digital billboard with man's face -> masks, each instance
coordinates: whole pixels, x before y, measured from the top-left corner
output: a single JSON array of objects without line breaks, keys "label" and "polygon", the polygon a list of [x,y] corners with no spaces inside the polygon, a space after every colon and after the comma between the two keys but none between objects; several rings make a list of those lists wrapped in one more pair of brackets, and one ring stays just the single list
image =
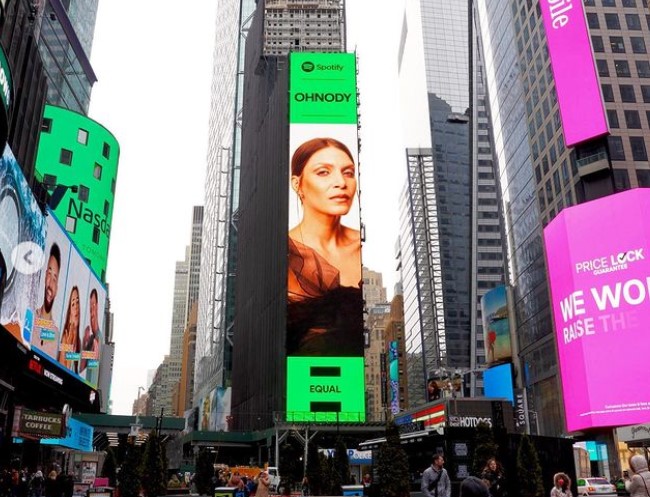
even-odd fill
[{"label": "digital billboard with man's face", "polygon": [[570,432],[594,427],[617,426],[650,422],[650,391],[648,379],[648,358],[650,354],[650,203],[650,189],[638,188],[565,209],[545,228],[544,235],[557,345],[564,393],[567,428]]},{"label": "digital billboard with man's face", "polygon": [[292,53],[290,57],[290,130],[288,266],[287,355],[287,418],[296,421],[363,421],[365,417],[363,315],[360,226],[358,200],[358,126],[356,88],[356,62],[354,54],[338,53]]},{"label": "digital billboard with man's face", "polygon": [[0,251],[8,266],[8,277],[1,309],[0,324],[26,347],[40,354],[94,388],[97,386],[100,344],[102,339],[103,315],[107,293],[96,276],[90,269],[51,211],[43,215],[11,151],[7,146],[0,162]]}]

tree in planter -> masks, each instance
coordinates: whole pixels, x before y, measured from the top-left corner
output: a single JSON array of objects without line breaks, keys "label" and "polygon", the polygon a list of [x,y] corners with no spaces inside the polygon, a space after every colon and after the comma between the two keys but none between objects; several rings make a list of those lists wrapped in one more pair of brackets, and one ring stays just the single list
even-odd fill
[{"label": "tree in planter", "polygon": [[350,480],[350,474],[349,461],[346,447],[342,439],[338,437],[335,443],[335,450],[333,460],[333,468],[336,473],[336,478],[338,485],[336,489],[340,492],[333,495],[342,495],[342,490],[339,486],[349,484]]},{"label": "tree in planter", "polygon": [[495,442],[492,428],[486,423],[482,422],[477,425],[475,436],[475,445],[473,461],[473,475],[480,477],[483,470],[487,462],[491,458],[495,458],[498,450],[498,446]]},{"label": "tree in planter", "polygon": [[156,497],[166,494],[166,473],[167,469],[164,465],[162,444],[155,430],[150,433],[145,446],[142,467],[142,484],[145,495],[149,497]]},{"label": "tree in planter", "polygon": [[536,449],[528,436],[524,435],[521,439],[517,454],[517,477],[519,489],[518,495],[521,497],[544,497],[544,492],[542,478],[542,471]]},{"label": "tree in planter", "polygon": [[141,452],[140,448],[131,444],[128,448],[118,476],[118,486],[120,497],[139,497],[141,486]]},{"label": "tree in planter", "polygon": [[322,495],[330,496],[333,495],[337,495],[334,491],[335,485],[337,484],[336,480],[336,476],[333,469],[333,458],[331,458],[321,454],[320,456],[319,454],[321,470],[322,478],[322,485],[321,489]]},{"label": "tree in planter", "polygon": [[399,433],[397,426],[391,421],[386,428],[386,442],[380,448],[378,458],[378,473],[381,479],[380,484],[380,493],[381,497],[409,497],[409,484],[410,478],[407,453],[401,448]]},{"label": "tree in planter", "polygon": [[215,474],[214,467],[214,456],[207,450],[201,450],[198,456],[196,463],[195,482],[199,495],[207,495],[212,493],[212,478]]},{"label": "tree in planter", "polygon": [[317,444],[313,441],[309,444],[308,451],[308,457],[306,473],[309,483],[310,491],[311,495],[329,495],[324,493],[323,494],[323,475],[321,467],[321,455],[318,451]]},{"label": "tree in planter", "polygon": [[108,478],[110,487],[115,487],[116,483],[116,472],[117,466],[115,454],[112,448],[109,448],[107,451],[106,457],[103,464],[101,474],[102,477]]}]

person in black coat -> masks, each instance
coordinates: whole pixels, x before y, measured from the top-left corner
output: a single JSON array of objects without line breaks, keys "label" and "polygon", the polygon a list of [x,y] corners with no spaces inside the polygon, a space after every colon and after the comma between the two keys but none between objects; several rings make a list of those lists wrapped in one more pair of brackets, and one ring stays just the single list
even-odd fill
[{"label": "person in black coat", "polygon": [[505,480],[505,476],[502,468],[495,458],[490,458],[487,462],[482,472],[481,477],[486,483],[488,486],[491,497],[503,497],[506,495]]}]

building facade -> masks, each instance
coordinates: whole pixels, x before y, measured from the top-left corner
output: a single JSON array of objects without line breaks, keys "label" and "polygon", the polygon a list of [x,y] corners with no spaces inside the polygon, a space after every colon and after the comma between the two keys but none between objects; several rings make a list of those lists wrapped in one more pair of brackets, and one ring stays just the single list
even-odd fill
[{"label": "building facade", "polygon": [[410,402],[413,407],[426,400],[425,381],[430,378],[469,372],[470,394],[482,394],[480,377],[474,374],[485,363],[480,307],[481,295],[504,280],[502,248],[491,134],[487,119],[480,48],[476,41],[470,2],[452,2],[434,3],[413,0],[406,2],[398,60],[403,92],[402,101],[406,124],[404,129],[407,169],[407,183],[402,196],[399,258],[404,293],[407,363]]}]

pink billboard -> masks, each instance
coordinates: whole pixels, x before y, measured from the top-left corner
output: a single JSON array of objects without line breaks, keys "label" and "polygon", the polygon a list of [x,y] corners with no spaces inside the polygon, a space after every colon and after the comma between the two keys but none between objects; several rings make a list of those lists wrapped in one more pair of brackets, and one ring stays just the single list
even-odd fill
[{"label": "pink billboard", "polygon": [[544,235],[554,320],[563,389],[567,428],[570,432],[594,427],[617,426],[650,422],[650,385],[648,374],[648,359],[650,355],[650,189],[638,188],[565,209],[545,228]]},{"label": "pink billboard", "polygon": [[560,0],[540,0],[548,46],[564,132],[565,142],[568,147],[584,141],[608,134],[609,132],[601,94],[598,76],[595,67],[592,49],[582,1]]}]

